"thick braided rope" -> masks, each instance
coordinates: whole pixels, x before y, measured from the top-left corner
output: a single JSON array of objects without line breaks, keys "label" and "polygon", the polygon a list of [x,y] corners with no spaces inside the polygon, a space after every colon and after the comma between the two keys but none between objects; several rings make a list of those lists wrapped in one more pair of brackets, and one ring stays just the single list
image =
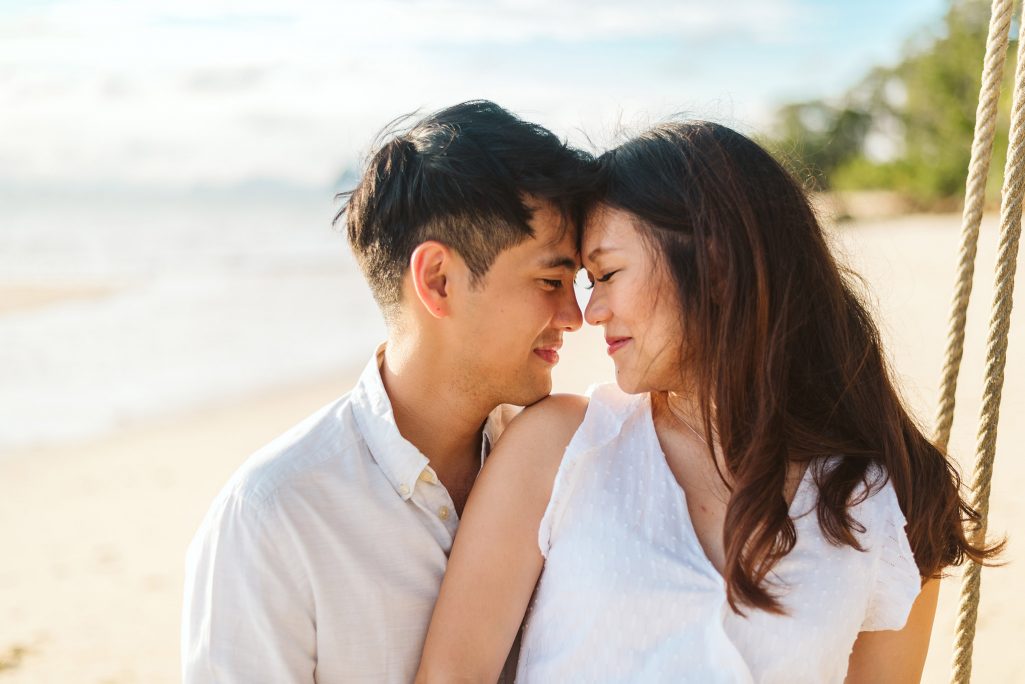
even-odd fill
[{"label": "thick braided rope", "polygon": [[962,232],[955,292],[952,304],[944,367],[942,376],[935,442],[943,450],[947,449],[953,420],[958,376],[963,353],[967,310],[972,288],[979,230],[984,208],[986,184],[991,160],[1000,93],[1006,59],[1009,31],[1013,10],[1013,0],[993,0],[971,153],[962,220]]},{"label": "thick braided rope", "polygon": [[[983,400],[977,443],[977,454],[972,483],[972,505],[981,515],[979,527],[971,532],[973,541],[982,543],[986,534],[991,484],[1003,383],[1022,215],[1022,195],[1025,190],[1025,35],[1018,39],[1017,61],[1008,152],[1001,201],[1001,234],[995,279],[995,291],[987,347],[987,362]],[[962,584],[954,659],[953,682],[966,684],[970,681],[972,652],[981,583],[980,566],[969,562]]]}]

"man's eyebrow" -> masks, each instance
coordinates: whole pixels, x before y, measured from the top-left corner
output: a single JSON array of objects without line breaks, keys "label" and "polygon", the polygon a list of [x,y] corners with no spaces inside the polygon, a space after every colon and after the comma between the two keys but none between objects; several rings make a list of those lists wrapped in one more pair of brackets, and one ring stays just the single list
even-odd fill
[{"label": "man's eyebrow", "polygon": [[563,269],[575,272],[580,268],[579,263],[573,258],[566,256],[560,255],[546,258],[541,263],[541,267],[545,269]]}]

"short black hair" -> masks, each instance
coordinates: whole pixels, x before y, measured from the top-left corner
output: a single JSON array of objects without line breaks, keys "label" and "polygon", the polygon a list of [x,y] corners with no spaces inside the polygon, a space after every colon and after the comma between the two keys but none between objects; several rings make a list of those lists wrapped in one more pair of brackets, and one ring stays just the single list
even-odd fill
[{"label": "short black hair", "polygon": [[499,253],[533,236],[528,197],[551,202],[569,224],[579,226],[581,198],[586,191],[594,159],[587,153],[574,149],[543,126],[524,121],[491,101],[472,100],[434,112],[405,128],[412,114],[395,121],[383,131],[356,187],[337,196],[345,202],[335,218],[335,224],[345,215],[349,243],[386,318],[390,318],[401,300],[401,282],[414,248],[427,240],[437,240],[455,250],[468,265],[474,282],[480,282]]}]

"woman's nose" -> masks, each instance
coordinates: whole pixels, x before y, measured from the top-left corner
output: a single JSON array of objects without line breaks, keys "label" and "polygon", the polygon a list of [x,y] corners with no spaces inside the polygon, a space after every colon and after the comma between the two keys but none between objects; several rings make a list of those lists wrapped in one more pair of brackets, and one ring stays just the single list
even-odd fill
[{"label": "woman's nose", "polygon": [[603,324],[609,318],[609,310],[605,302],[604,297],[600,296],[596,291],[592,290],[591,295],[584,312],[584,318],[590,325],[597,326]]}]

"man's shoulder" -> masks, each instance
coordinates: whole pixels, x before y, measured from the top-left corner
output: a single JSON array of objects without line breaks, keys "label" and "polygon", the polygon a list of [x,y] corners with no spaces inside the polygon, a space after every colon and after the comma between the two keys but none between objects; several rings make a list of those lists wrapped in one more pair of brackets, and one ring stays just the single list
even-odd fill
[{"label": "man's shoulder", "polygon": [[248,509],[259,510],[280,497],[302,496],[305,488],[312,486],[321,488],[330,483],[334,486],[344,486],[353,467],[358,467],[363,439],[352,411],[352,392],[349,392],[309,416],[249,456],[233,475],[221,493],[220,499],[229,499]]}]

